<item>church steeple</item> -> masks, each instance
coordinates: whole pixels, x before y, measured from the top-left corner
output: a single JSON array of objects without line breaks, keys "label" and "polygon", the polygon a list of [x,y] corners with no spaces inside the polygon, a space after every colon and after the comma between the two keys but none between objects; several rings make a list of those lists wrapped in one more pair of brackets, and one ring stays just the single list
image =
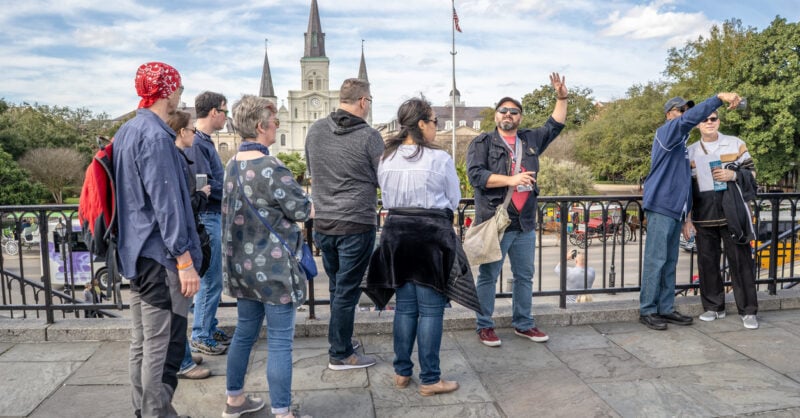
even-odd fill
[{"label": "church steeple", "polygon": [[317,2],[316,0],[312,0],[311,8],[307,32],[305,34],[305,46],[304,57],[325,57],[325,46],[324,41],[325,35],[322,31]]},{"label": "church steeple", "polygon": [[362,46],[361,57],[358,75],[357,79],[361,79],[365,81],[369,81],[368,78],[365,60],[364,53],[364,41],[362,38]]},{"label": "church steeple", "polygon": [[277,102],[277,96],[276,98],[271,76],[271,72],[268,59],[267,46],[268,41],[269,40],[265,39],[265,52],[264,61],[260,86],[260,96],[262,97],[275,99]]}]

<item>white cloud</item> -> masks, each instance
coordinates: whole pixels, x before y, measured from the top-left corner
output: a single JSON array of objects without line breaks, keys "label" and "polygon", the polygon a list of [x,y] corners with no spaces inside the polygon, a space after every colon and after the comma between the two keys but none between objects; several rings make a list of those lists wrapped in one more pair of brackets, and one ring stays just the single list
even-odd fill
[{"label": "white cloud", "polygon": [[[264,38],[269,38],[269,55],[273,81],[280,102],[290,90],[300,89],[300,59],[303,53],[303,34],[307,28],[310,0],[251,0],[230,5],[202,2],[179,3],[136,0],[31,0],[5,5],[0,24],[0,62],[4,62],[4,77],[0,79],[0,97],[15,103],[23,101],[82,107],[116,116],[135,108],[137,101],[133,87],[133,74],[140,63],[157,60],[170,63],[181,71],[186,87],[184,99],[190,106],[195,95],[205,89],[221,91],[234,101],[242,93],[258,93],[264,54]],[[621,97],[631,85],[659,79],[668,48],[707,33],[713,23],[709,10],[690,9],[683,1],[639,3],[632,0],[589,1],[497,0],[457,0],[456,5],[463,33],[456,33],[457,85],[468,105],[489,105],[505,94],[521,96],[548,82],[547,75],[554,70],[566,75],[568,85],[592,88],[598,101]],[[368,70],[375,98],[373,113],[375,123],[391,119],[402,100],[422,92],[435,104],[444,104],[451,89],[451,2],[422,0],[387,1],[361,0],[319,0],[327,55],[330,59],[330,87],[336,90],[343,79],[357,75],[363,38]],[[739,16],[745,25],[767,26],[760,22],[748,22],[748,16]],[[777,6],[773,14],[788,13]]]}]

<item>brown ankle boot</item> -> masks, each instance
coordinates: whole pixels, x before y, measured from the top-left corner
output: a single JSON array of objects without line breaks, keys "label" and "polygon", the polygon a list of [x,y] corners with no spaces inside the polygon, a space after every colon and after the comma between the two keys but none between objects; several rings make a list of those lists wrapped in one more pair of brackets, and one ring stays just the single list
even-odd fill
[{"label": "brown ankle boot", "polygon": [[410,376],[405,376],[395,375],[394,378],[395,386],[398,388],[406,388],[409,384],[410,380]]},{"label": "brown ankle boot", "polygon": [[425,396],[430,396],[438,394],[453,392],[459,388],[459,384],[454,381],[449,381],[441,379],[440,381],[434,384],[428,385],[420,385],[419,391],[420,395]]}]

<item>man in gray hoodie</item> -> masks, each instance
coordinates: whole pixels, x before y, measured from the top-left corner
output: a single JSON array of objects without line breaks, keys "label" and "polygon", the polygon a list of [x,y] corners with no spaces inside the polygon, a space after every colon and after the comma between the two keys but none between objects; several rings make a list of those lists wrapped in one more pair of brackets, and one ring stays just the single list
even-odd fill
[{"label": "man in gray hoodie", "polygon": [[364,119],[368,114],[372,100],[369,83],[364,80],[351,78],[344,81],[341,87],[339,109],[310,126],[306,139],[306,159],[312,183],[312,198],[316,214],[314,218],[314,240],[322,252],[323,266],[329,278],[330,303],[329,342],[329,369],[344,370],[368,367],[375,364],[375,359],[355,352],[352,339],[355,309],[361,293],[360,285],[374,247],[376,233],[377,181],[377,167],[384,148],[384,143],[379,133],[368,125]]}]

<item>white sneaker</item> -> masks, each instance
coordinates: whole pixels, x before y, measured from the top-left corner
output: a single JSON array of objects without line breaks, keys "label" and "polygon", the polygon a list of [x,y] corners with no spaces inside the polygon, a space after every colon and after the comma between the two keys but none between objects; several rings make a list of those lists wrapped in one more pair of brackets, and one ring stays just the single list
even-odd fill
[{"label": "white sneaker", "polygon": [[755,315],[744,315],[743,317],[742,315],[743,326],[748,329],[755,329],[759,328],[759,325],[757,319]]},{"label": "white sneaker", "polygon": [[721,319],[725,318],[727,312],[723,311],[718,312],[714,311],[707,311],[705,312],[699,316],[699,319],[703,321],[713,321],[716,319]]}]

